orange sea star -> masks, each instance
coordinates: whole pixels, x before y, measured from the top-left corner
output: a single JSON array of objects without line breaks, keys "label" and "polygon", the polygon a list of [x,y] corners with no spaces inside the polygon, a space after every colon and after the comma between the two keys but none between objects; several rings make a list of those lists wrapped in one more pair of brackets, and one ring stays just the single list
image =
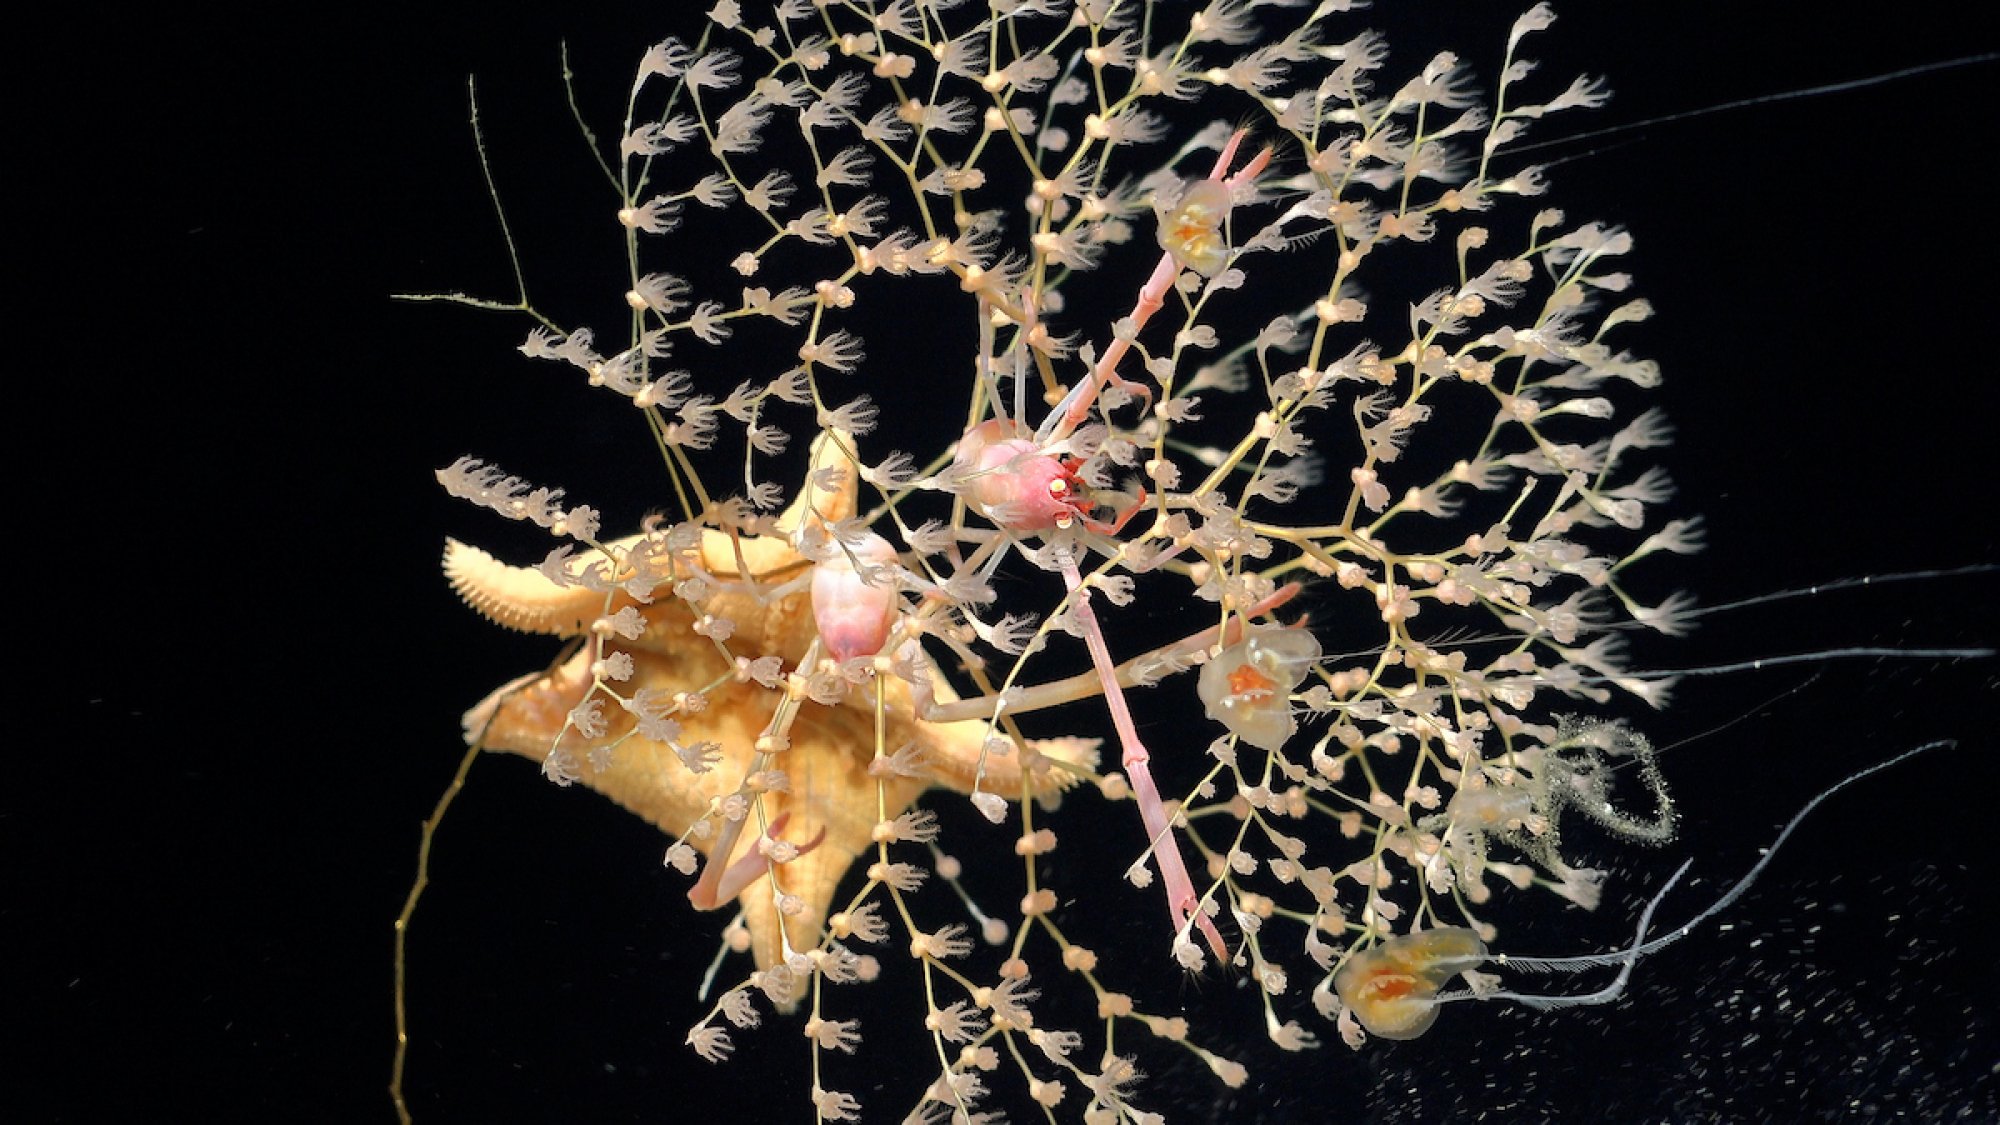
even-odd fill
[{"label": "orange sea star", "polygon": [[[599,687],[594,646],[587,644],[550,672],[525,675],[497,689],[464,717],[468,740],[543,762],[559,751],[578,764],[576,779],[701,851],[717,873],[753,852],[785,816],[784,835],[801,843],[824,831],[823,840],[786,862],[770,864],[765,875],[706,907],[740,899],[760,970],[818,946],[837,886],[850,866],[872,847],[874,826],[899,815],[932,786],[1011,797],[1053,795],[1076,778],[1056,760],[1093,767],[1094,743],[1037,744],[1047,755],[982,753],[991,729],[984,720],[925,721],[909,681],[882,670],[829,706],[804,695],[817,630],[804,577],[814,563],[797,549],[802,531],[852,517],[856,509],[855,476],[839,441],[820,439],[806,486],[765,535],[735,535],[706,527],[674,548],[665,529],[605,545],[602,555],[622,566],[651,553],[661,589],[641,598],[602,562],[588,584],[560,584],[542,570],[507,566],[473,547],[449,541],[443,567],[453,587],[476,611],[509,628],[564,637],[590,636],[595,625],[631,606],[645,623],[636,639],[612,638],[607,647],[631,657],[632,673],[615,686],[628,699],[643,689],[701,695],[705,703],[675,713],[681,746],[707,741],[720,748],[712,768],[694,773],[672,744],[643,736],[636,715],[606,697],[601,729],[587,739],[570,716]],[[786,748],[766,754],[757,745],[787,693],[798,704]],[[769,688],[744,672],[744,660],[774,656],[793,674]],[[741,794],[748,827],[736,834],[721,829],[724,802]],[[733,623],[726,647],[695,631],[703,616]],[[934,665],[919,665],[936,702],[956,699]],[[693,578],[708,588],[692,604],[669,586]],[[577,559],[566,564],[571,579],[585,578],[591,563]],[[780,896],[795,896],[796,913],[781,913]],[[767,788],[759,779],[782,770],[782,781]],[[877,737],[877,690],[883,730]],[[728,856],[713,855],[726,840]]]}]

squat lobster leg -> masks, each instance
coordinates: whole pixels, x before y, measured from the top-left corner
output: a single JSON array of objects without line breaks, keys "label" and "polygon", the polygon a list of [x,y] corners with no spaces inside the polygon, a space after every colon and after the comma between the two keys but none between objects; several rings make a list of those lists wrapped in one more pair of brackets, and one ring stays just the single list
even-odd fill
[{"label": "squat lobster leg", "polygon": [[[698,882],[688,893],[689,900],[699,910],[714,910],[735,900],[748,886],[773,869],[773,862],[758,848],[754,847],[733,862],[723,861],[743,827],[743,821],[731,821],[726,824],[721,842]],[[790,813],[782,813],[770,824],[763,836],[777,842],[790,819]],[[823,825],[812,839],[795,847],[799,856],[816,849],[827,834]]]},{"label": "squat lobster leg", "polygon": [[[1129,318],[1131,332],[1115,334],[1089,376],[1065,396],[1039,429],[1035,441],[1041,446],[1067,437],[1081,425],[1105,384],[1109,383],[1138,396],[1150,398],[1150,390],[1118,375],[1115,369],[1130,346],[1130,341],[1161,308],[1184,263],[1171,249],[1166,249],[1142,288]],[[1232,176],[1227,172],[1246,133],[1238,129],[1225,144],[1207,178],[1191,185],[1191,190],[1211,184],[1226,189],[1214,225],[1218,228],[1227,214],[1229,197],[1239,185],[1252,181],[1267,168],[1275,152],[1268,146]],[[1219,239],[1218,230],[1209,232]]]},{"label": "squat lobster leg", "polygon": [[[1207,178],[1189,185],[1176,208],[1174,223],[1161,228],[1162,256],[1139,295],[1126,327],[1116,334],[1087,377],[1064,396],[1030,439],[1018,420],[995,417],[975,426],[961,441],[955,457],[954,487],[983,515],[1015,534],[1042,534],[1081,522],[1090,533],[1113,537],[1145,506],[1146,492],[1107,521],[1093,518],[1093,500],[1081,490],[1076,466],[1048,451],[1079,429],[1106,383],[1146,397],[1150,391],[1119,376],[1115,369],[1138,332],[1161,307],[1183,267],[1210,274],[1227,261],[1228,249],[1222,232],[1236,187],[1254,180],[1269,165],[1273,151],[1266,148],[1232,176],[1228,172],[1245,135],[1238,130],[1224,146]],[[1058,550],[1057,559],[1091,655],[1099,691],[1105,696],[1121,746],[1121,758],[1146,826],[1155,863],[1161,875],[1177,937],[1195,926],[1219,961],[1229,961],[1228,945],[1210,917],[1203,912],[1150,766],[1150,754],[1140,739],[1075,557]],[[1292,596],[1289,587],[1264,608]]]},{"label": "squat lobster leg", "polygon": [[[1120,664],[1115,682],[1121,689],[1143,683],[1140,668],[1149,657],[1186,655],[1218,646],[1228,648],[1242,639],[1245,621],[1268,614],[1293,599],[1303,587],[1297,582],[1285,584],[1268,597],[1238,615],[1233,615],[1224,626],[1212,626]],[[1091,671],[1019,689],[1007,711],[1017,714],[1050,708],[1104,694],[1104,681],[1094,667]],[[981,696],[938,703],[926,693],[919,696],[920,717],[934,723],[986,718],[993,714],[998,696]]]},{"label": "squat lobster leg", "polygon": [[1162,880],[1177,935],[1184,931],[1191,917],[1219,961],[1226,963],[1230,959],[1226,943],[1211,919],[1198,908],[1199,900],[1178,847],[1161,796],[1149,769],[1150,753],[1140,740],[1101,629],[1090,606],[1089,596],[1074,560],[1065,554],[1059,561],[1067,585],[1121,745],[1121,762],[1132,784]]}]

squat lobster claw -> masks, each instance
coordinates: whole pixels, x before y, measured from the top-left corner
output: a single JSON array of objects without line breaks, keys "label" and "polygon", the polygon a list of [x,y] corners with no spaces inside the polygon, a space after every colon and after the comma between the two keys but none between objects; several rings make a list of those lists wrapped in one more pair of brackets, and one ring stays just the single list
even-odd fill
[{"label": "squat lobster claw", "polygon": [[1115,510],[1115,516],[1108,521],[1098,519],[1088,514],[1091,508],[1104,505],[1097,505],[1094,492],[1086,487],[1076,473],[1083,463],[1075,457],[1063,457],[1060,463],[1063,475],[1050,480],[1048,487],[1051,497],[1070,506],[1075,513],[1075,518],[1091,531],[1112,537],[1120,533],[1133,516],[1143,509],[1149,496],[1142,485],[1137,495],[1125,508]]}]

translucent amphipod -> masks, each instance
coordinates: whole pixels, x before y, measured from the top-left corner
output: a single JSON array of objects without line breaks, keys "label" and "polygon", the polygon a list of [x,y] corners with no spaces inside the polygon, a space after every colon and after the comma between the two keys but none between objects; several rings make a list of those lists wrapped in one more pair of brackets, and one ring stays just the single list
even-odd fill
[{"label": "translucent amphipod", "polygon": [[1448,927],[1399,935],[1352,957],[1334,975],[1334,988],[1368,1033],[1388,1040],[1407,1040],[1419,1037],[1438,1018],[1439,992],[1452,976],[1485,962],[1490,954],[1474,931],[1465,927]]},{"label": "translucent amphipod", "polygon": [[1296,732],[1297,723],[1290,706],[1290,696],[1322,656],[1317,639],[1303,629],[1260,629],[1223,651],[1202,667],[1197,689],[1208,717],[1223,724],[1246,743],[1275,752]]}]

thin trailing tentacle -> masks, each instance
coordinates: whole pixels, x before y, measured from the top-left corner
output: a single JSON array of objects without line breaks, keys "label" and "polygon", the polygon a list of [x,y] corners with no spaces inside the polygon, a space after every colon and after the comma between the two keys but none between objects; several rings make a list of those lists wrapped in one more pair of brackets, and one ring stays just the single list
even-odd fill
[{"label": "thin trailing tentacle", "polygon": [[[1706,921],[1730,907],[1749,891],[1799,825],[1818,807],[1852,785],[1898,765],[1928,751],[1957,745],[1955,740],[1933,740],[1851,774],[1823,790],[1799,809],[1787,822],[1751,868],[1731,888],[1702,911],[1673,930],[1623,952],[1555,958],[1496,956],[1496,964],[1542,972],[1563,972],[1625,964],[1663,949],[1684,937]],[[1647,906],[1648,916],[1674,884],[1671,879]]]}]

